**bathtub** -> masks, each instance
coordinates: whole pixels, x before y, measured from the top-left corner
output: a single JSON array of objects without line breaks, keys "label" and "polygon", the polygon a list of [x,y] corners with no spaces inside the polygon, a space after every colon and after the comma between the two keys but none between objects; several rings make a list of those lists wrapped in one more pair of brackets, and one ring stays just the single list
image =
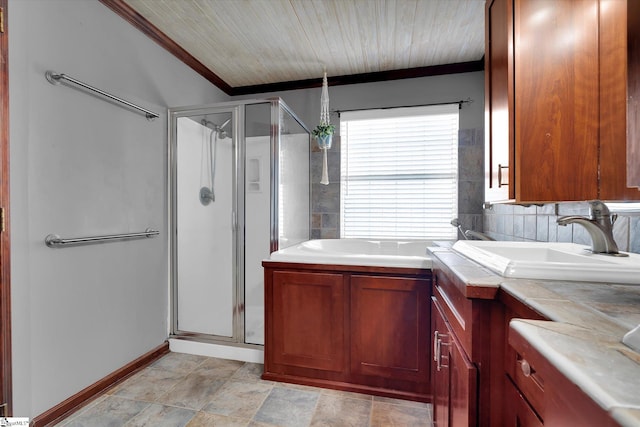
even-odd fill
[{"label": "bathtub", "polygon": [[431,269],[432,262],[427,253],[427,247],[433,246],[433,241],[412,241],[353,239],[321,239],[307,241],[273,252],[270,256],[269,261],[314,264],[357,265],[362,266],[392,267]]}]

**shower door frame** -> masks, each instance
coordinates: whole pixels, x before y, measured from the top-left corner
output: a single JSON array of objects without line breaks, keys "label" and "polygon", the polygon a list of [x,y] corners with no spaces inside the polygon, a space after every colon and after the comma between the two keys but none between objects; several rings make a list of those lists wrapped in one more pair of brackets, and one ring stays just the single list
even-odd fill
[{"label": "shower door frame", "polygon": [[[250,344],[245,342],[245,259],[244,255],[245,231],[245,173],[246,151],[245,124],[245,109],[247,105],[269,104],[270,112],[270,170],[269,174],[270,208],[270,253],[279,249],[279,178],[280,125],[280,111],[284,110],[308,133],[310,138],[311,133],[309,129],[280,97],[245,100],[175,108],[168,108],[168,187],[169,191],[168,204],[168,216],[169,256],[170,302],[169,337],[173,338],[248,348],[263,348],[263,344]],[[187,117],[232,111],[233,136],[235,147],[235,168],[233,189],[234,193],[235,221],[234,252],[234,270],[233,337],[227,337],[178,330],[177,295],[178,290],[177,263],[177,161],[176,153],[177,137],[177,127],[172,123],[179,117]],[[309,150],[309,165],[311,168],[311,150]],[[243,197],[239,197],[238,189],[242,189]],[[311,197],[309,197],[309,212],[311,212]],[[309,234],[311,229],[311,218],[309,217]],[[311,196],[311,179],[309,192]]]},{"label": "shower door frame", "polygon": [[[170,288],[170,337],[244,346],[244,317],[238,313],[244,306],[244,287],[240,286],[244,281],[244,254],[242,246],[237,243],[244,241],[244,198],[239,196],[238,189],[244,187],[244,152],[244,115],[244,106],[236,102],[176,108],[170,108],[168,113],[169,141],[168,187],[170,191],[168,199],[169,207],[168,229],[170,256],[169,268]],[[180,330],[178,326],[178,277],[177,202],[177,127],[174,123],[181,117],[204,116],[208,114],[220,114],[229,112],[232,116],[232,135],[234,147],[233,153],[232,210],[230,214],[233,218],[232,279],[233,290],[232,295],[232,336],[214,335]]]}]

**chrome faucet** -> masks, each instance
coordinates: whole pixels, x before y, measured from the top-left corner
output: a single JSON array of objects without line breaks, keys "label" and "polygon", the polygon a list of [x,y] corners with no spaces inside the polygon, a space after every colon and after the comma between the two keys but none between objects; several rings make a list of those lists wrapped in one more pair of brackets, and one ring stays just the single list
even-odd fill
[{"label": "chrome faucet", "polygon": [[471,239],[492,241],[494,239],[484,233],[469,229],[464,229],[457,217],[450,221],[452,226],[457,227],[460,233],[465,240],[469,240]]},{"label": "chrome faucet", "polygon": [[620,252],[613,236],[613,225],[617,216],[611,214],[607,206],[599,200],[589,201],[590,207],[590,217],[588,218],[581,216],[564,216],[557,219],[557,224],[564,226],[573,223],[582,225],[588,232],[592,240],[592,252],[596,254],[605,254],[619,256],[629,256]]},{"label": "chrome faucet", "polygon": [[491,241],[496,240],[491,237],[485,234],[484,233],[469,229],[464,232],[465,237],[468,239]]}]

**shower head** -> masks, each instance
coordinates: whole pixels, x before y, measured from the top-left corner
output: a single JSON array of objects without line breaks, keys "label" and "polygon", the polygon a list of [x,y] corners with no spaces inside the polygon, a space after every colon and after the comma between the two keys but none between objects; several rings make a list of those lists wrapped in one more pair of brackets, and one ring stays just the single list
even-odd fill
[{"label": "shower head", "polygon": [[222,125],[219,125],[205,118],[201,120],[201,124],[206,127],[210,127],[212,130],[212,132],[217,132],[217,136],[222,139],[223,138],[228,137],[228,136],[227,132],[222,129],[231,121],[231,118],[227,119]]}]

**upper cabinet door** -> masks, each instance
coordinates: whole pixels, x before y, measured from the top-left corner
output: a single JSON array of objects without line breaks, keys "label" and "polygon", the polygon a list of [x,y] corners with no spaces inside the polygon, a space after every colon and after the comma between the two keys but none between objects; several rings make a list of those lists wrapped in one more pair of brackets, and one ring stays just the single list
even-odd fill
[{"label": "upper cabinet door", "polygon": [[488,201],[515,199],[515,188],[512,184],[514,179],[513,136],[514,129],[513,84],[513,21],[512,2],[508,0],[490,0],[486,2],[485,24],[485,134],[485,194]]},{"label": "upper cabinet door", "polygon": [[515,127],[516,183],[516,198],[523,201],[552,201],[593,199],[597,197],[599,87],[598,82],[598,0],[516,0],[514,6]]},{"label": "upper cabinet door", "polygon": [[[627,88],[627,187],[632,187],[640,191],[640,2],[633,0],[627,0],[627,73],[628,77]],[[639,198],[636,192],[635,199]]]},{"label": "upper cabinet door", "polygon": [[[599,19],[600,39],[600,190],[599,198],[606,200],[635,200],[640,198],[640,155],[640,135],[638,131],[640,124],[640,112],[638,100],[640,93],[640,29],[640,3],[636,0],[600,0],[600,15]],[[628,114],[624,115],[628,100]]]},{"label": "upper cabinet door", "polygon": [[[494,0],[487,2],[486,58],[487,178],[486,200],[491,201],[510,200],[525,203],[589,200],[599,198],[607,200],[627,200],[640,198],[640,191],[627,185],[627,169],[636,170],[635,164],[628,167],[626,139],[627,43],[627,0]],[[498,191],[504,184],[508,185],[508,192]]]},{"label": "upper cabinet door", "polygon": [[627,36],[627,74],[628,78],[627,93],[628,110],[627,119],[627,186],[640,189],[640,2],[636,0],[627,0],[627,24],[626,28]]}]

